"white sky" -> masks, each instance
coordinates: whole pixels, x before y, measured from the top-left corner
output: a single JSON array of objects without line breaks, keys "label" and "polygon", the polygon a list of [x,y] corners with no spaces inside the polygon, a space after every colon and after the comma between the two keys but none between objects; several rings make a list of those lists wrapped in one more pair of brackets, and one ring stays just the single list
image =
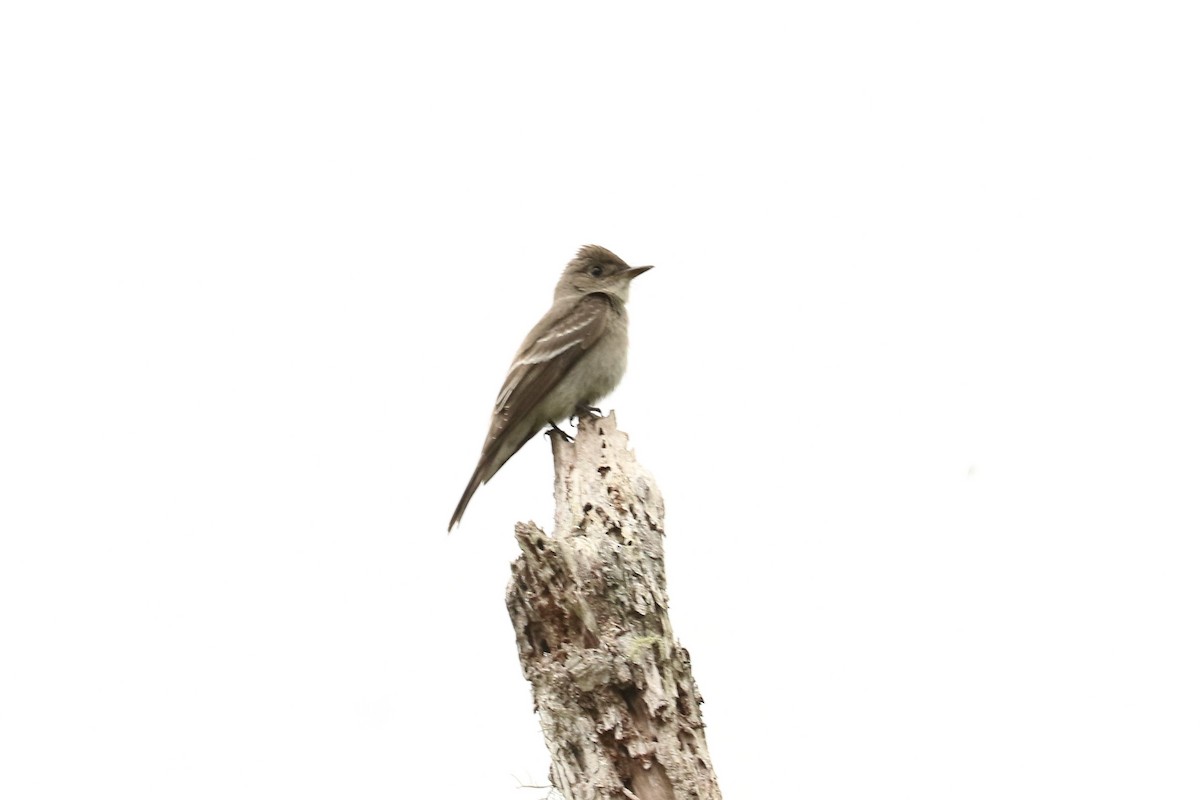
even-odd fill
[{"label": "white sky", "polygon": [[609,402],[666,496],[673,625],[694,659],[714,761],[726,797],[929,798],[1195,797],[1200,791],[1200,539],[1200,238],[1200,60],[1195,12],[1185,3],[841,3],[777,6],[339,3],[13,3],[0,12],[0,647],[0,796],[7,798],[538,798],[548,764],[503,603],[516,519],[552,520],[550,449],[536,439],[480,492],[452,537],[444,528],[477,456],[492,401],[516,345],[548,305],[560,268],[584,242],[659,268],[633,284],[630,371]]}]

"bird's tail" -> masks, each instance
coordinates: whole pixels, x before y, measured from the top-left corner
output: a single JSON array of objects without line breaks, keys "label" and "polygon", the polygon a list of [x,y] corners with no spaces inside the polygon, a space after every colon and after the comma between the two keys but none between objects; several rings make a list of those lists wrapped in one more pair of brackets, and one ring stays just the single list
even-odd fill
[{"label": "bird's tail", "polygon": [[477,489],[493,477],[496,473],[540,428],[540,424],[530,426],[530,430],[523,432],[513,428],[508,429],[504,434],[490,441],[484,450],[473,474],[453,514],[448,529],[449,533],[461,519],[466,508]]},{"label": "bird's tail", "polygon": [[486,459],[481,459],[474,472],[453,514],[448,527],[448,533],[451,532],[455,525],[459,523],[470,501],[474,494],[485,479],[484,475],[486,464]]}]

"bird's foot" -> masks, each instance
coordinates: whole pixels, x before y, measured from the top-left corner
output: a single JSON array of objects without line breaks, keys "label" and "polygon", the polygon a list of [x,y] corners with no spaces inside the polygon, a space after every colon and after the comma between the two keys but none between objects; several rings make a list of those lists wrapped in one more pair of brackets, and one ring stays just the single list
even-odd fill
[{"label": "bird's foot", "polygon": [[601,408],[584,405],[578,405],[575,410],[575,414],[570,418],[577,423],[585,414],[591,417],[601,417]]},{"label": "bird's foot", "polygon": [[549,424],[550,428],[545,431],[545,435],[550,436],[555,432],[562,436],[567,442],[573,442],[574,438],[561,429],[554,423],[550,422]]}]

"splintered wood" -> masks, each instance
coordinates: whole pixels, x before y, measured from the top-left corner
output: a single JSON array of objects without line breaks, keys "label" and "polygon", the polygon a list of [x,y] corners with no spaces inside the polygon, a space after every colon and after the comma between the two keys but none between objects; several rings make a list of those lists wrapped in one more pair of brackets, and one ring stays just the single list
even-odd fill
[{"label": "splintered wood", "polygon": [[603,418],[584,416],[574,443],[556,434],[551,437],[555,464],[556,519],[553,537],[528,522],[515,526],[521,554],[514,562],[506,599],[525,676],[529,681],[551,759],[551,781],[567,800],[634,798],[638,800],[719,800],[720,794],[706,745],[700,711],[701,698],[693,681],[688,653],[676,641],[669,623],[663,545],[663,500],[651,476],[637,462],[612,414]]}]

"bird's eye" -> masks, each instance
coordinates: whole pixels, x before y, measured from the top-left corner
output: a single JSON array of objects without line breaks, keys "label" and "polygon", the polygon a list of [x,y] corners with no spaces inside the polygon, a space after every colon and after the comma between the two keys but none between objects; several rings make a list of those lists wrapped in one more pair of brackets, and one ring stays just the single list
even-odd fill
[{"label": "bird's eye", "polygon": [[600,277],[603,271],[602,266],[596,265],[591,267],[589,271],[593,277]]}]

